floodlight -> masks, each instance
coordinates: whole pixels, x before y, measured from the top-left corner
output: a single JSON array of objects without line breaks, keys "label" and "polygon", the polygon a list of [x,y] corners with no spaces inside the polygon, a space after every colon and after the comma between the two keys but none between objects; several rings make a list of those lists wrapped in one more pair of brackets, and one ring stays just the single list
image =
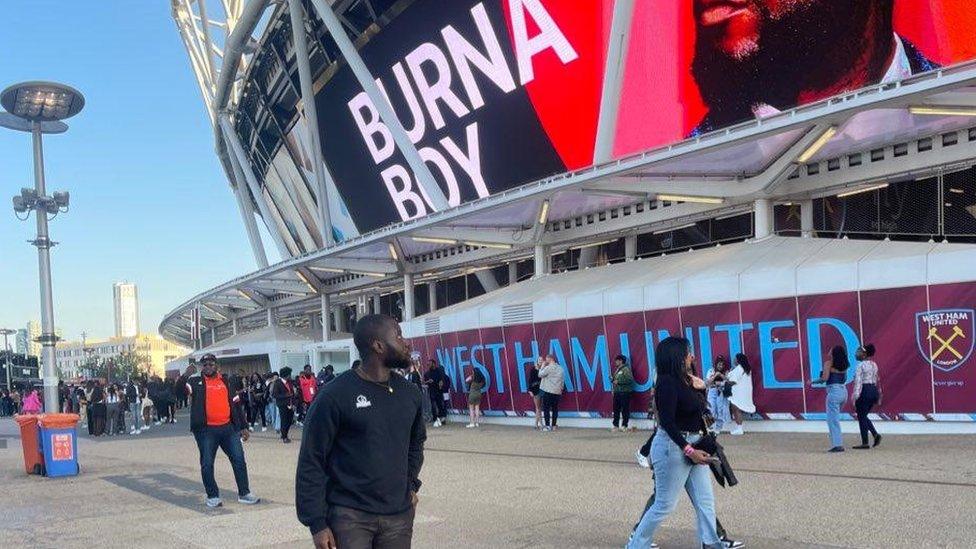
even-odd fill
[{"label": "floodlight", "polygon": [[55,191],[53,194],[53,199],[56,205],[60,208],[68,208],[70,200],[70,195],[68,191]]},{"label": "floodlight", "polygon": [[18,117],[35,122],[58,121],[71,117],[80,112],[84,105],[84,98],[80,92],[66,85],[50,82],[33,81],[17,84],[7,88],[0,95],[0,103],[9,112]]}]

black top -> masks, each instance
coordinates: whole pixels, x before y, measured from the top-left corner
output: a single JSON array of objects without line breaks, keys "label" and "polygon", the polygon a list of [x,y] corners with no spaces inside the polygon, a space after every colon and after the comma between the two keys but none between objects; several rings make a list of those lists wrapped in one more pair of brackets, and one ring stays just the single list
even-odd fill
[{"label": "black top", "polygon": [[688,443],[681,432],[698,432],[704,428],[702,416],[707,410],[707,402],[704,395],[688,384],[672,376],[661,376],[657,379],[655,391],[655,402],[658,413],[659,425],[679,448],[684,448]]},{"label": "black top", "polygon": [[438,367],[429,369],[425,377],[425,380],[428,385],[430,391],[436,394],[442,394],[449,391],[450,380],[445,373],[443,368],[438,366]]},{"label": "black top", "polygon": [[412,506],[410,491],[417,491],[421,483],[418,477],[423,461],[423,445],[427,437],[422,410],[422,394],[414,385],[400,376],[390,376],[389,387],[362,379],[355,371],[347,371],[323,388],[309,410],[304,428],[296,476],[296,506],[299,520],[310,529],[313,535],[329,526],[327,520],[329,506],[341,506],[374,514],[389,515],[403,513]]},{"label": "black top", "polygon": [[540,390],[541,379],[538,372],[538,370],[534,367],[530,367],[528,377],[528,384],[529,392],[536,396]]}]

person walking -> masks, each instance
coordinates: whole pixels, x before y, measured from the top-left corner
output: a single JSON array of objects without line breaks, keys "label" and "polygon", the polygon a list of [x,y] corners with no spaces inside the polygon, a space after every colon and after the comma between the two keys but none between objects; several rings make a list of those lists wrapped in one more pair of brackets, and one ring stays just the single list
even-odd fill
[{"label": "person walking", "polygon": [[550,355],[545,358],[545,364],[539,373],[540,379],[540,389],[544,423],[543,431],[549,432],[557,429],[559,403],[564,386],[564,374],[562,366],[556,363],[555,359]]},{"label": "person walking", "polygon": [[267,374],[264,378],[266,406],[265,408],[268,421],[274,429],[276,433],[280,434],[280,417],[278,413],[278,408],[272,393],[278,379],[278,372],[272,371]]},{"label": "person walking", "polygon": [[313,374],[311,365],[306,364],[302,372],[299,376],[300,399],[298,408],[299,412],[298,425],[302,427],[308,408],[314,399],[317,389],[317,381],[315,375]]},{"label": "person walking", "polygon": [[432,411],[432,415],[434,419],[433,427],[441,427],[447,420],[447,411],[445,401],[449,394],[449,387],[450,381],[443,369],[437,362],[432,359],[429,364],[429,368],[425,377],[425,382],[428,388]]},{"label": "person walking", "polygon": [[729,373],[728,364],[724,356],[718,355],[715,360],[712,371],[708,375],[705,381],[707,389],[707,398],[710,412],[714,420],[713,428],[716,432],[721,433],[725,425],[732,423],[729,398],[734,385],[727,383],[727,377]]},{"label": "person walking", "polygon": [[613,418],[611,432],[634,430],[629,426],[630,416],[630,403],[635,384],[632,371],[628,364],[626,356],[619,355],[614,358],[614,370],[612,376]]},{"label": "person walking", "polygon": [[43,409],[40,398],[36,389],[33,389],[23,400],[21,407],[21,414],[39,414]]},{"label": "person walking", "polygon": [[273,387],[272,396],[275,401],[280,419],[280,438],[283,443],[292,443],[288,436],[290,428],[294,419],[295,408],[297,400],[296,389],[291,377],[292,371],[291,367],[284,367],[279,372],[279,377]]},{"label": "person walking", "polygon": [[[881,442],[882,436],[878,433],[869,417],[872,408],[876,405],[880,405],[882,396],[878,366],[873,359],[875,352],[875,346],[869,343],[857,349],[855,356],[858,361],[855,374],[853,392],[852,396],[859,425],[861,444],[852,448],[857,449],[867,449],[878,446]],[[868,435],[869,431],[873,438],[873,444],[868,446]]]},{"label": "person walking", "polygon": [[730,433],[735,436],[744,435],[743,420],[743,413],[751,414],[757,412],[753,399],[753,384],[751,374],[752,370],[747,356],[741,352],[735,355],[735,366],[726,378],[726,384],[731,386],[731,390],[724,393],[729,394],[729,400],[732,418],[735,424]]},{"label": "person walking", "polygon": [[110,385],[107,390],[107,395],[105,399],[107,432],[108,436],[113,436],[117,434],[118,428],[120,404],[120,398],[117,392],[115,385]]},{"label": "person walking", "polygon": [[251,411],[251,427],[256,429],[258,416],[260,417],[262,433],[267,431],[267,401],[267,390],[264,382],[258,373],[253,373],[249,381],[249,395]]},{"label": "person walking", "polygon": [[139,388],[139,394],[143,424],[141,430],[144,431],[149,430],[152,423],[153,411],[154,404],[149,396],[148,389],[144,381]]},{"label": "person walking", "polygon": [[654,472],[654,502],[643,515],[628,544],[628,549],[644,549],[651,546],[656,530],[667,516],[677,507],[680,491],[687,491],[697,516],[698,535],[704,547],[714,549],[725,547],[717,531],[711,475],[708,464],[711,458],[709,454],[693,446],[707,429],[703,417],[707,410],[706,398],[701,389],[695,389],[690,372],[694,359],[689,340],[669,336],[658,344],[655,355],[657,378],[654,398],[662,434],[654,437],[651,446],[651,460]]},{"label": "person walking", "polygon": [[483,393],[487,385],[487,381],[480,369],[474,368],[472,374],[466,378],[465,382],[469,384],[469,390],[467,400],[470,423],[465,427],[470,428],[480,427],[481,408],[480,410]]},{"label": "person walking", "polygon": [[426,434],[422,410],[422,393],[402,376],[390,375],[393,369],[406,367],[410,360],[410,348],[396,320],[384,315],[368,315],[355,324],[353,338],[363,362],[360,368],[345,372],[324,388],[310,411],[299,454],[295,485],[297,517],[309,529],[316,549],[403,549],[411,546],[415,514],[421,482],[419,476],[424,459],[423,450]]},{"label": "person walking", "polygon": [[826,417],[831,444],[830,453],[844,452],[842,433],[840,423],[840,411],[848,398],[846,383],[847,371],[850,367],[850,362],[845,348],[839,345],[832,348],[831,357],[823,366],[823,372],[820,379],[810,381],[810,385],[826,383]]},{"label": "person walking", "polygon": [[247,505],[256,504],[261,500],[250,491],[246,462],[242,443],[248,440],[250,435],[241,408],[240,400],[235,396],[228,376],[218,373],[216,357],[209,353],[202,356],[200,375],[196,375],[196,366],[191,364],[177,382],[185,387],[190,401],[190,428],[197,443],[200,459],[201,475],[206,494],[205,505],[210,508],[222,507],[222,502],[214,475],[214,463],[218,447],[222,450],[231,463],[238,490],[238,502]]},{"label": "person walking", "polygon": [[174,418],[171,413],[173,400],[173,389],[174,385],[171,379],[168,379],[158,385],[156,397],[153,399],[156,407],[158,420],[163,424],[167,424],[174,423]]},{"label": "person walking", "polygon": [[135,383],[130,379],[126,386],[125,391],[126,400],[129,407],[129,415],[131,416],[130,435],[136,435],[142,432],[140,421],[142,414],[142,409],[140,397],[138,389]]}]

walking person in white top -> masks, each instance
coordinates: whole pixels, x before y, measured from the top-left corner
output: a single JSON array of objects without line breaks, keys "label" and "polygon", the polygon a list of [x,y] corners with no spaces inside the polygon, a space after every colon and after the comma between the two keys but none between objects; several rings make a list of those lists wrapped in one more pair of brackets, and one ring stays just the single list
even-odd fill
[{"label": "walking person in white top", "polygon": [[539,372],[540,381],[540,391],[543,411],[544,423],[543,431],[553,431],[557,429],[559,403],[564,386],[564,374],[562,366],[557,363],[553,357],[550,355],[545,358],[545,364]]},{"label": "walking person in white top", "polygon": [[[880,444],[882,437],[876,430],[869,416],[870,411],[876,404],[880,404],[882,396],[878,366],[872,359],[875,353],[875,346],[870,343],[857,349],[855,355],[858,363],[854,380],[853,396],[855,408],[860,430],[861,444],[852,448],[857,449],[869,449]],[[873,435],[873,446],[868,446],[868,431]]]},{"label": "walking person in white top", "polygon": [[753,402],[753,385],[751,375],[751,367],[747,357],[742,352],[735,355],[735,368],[728,374],[726,383],[731,385],[731,395],[729,399],[732,414],[735,425],[731,431],[732,435],[744,435],[742,413],[755,413],[756,408]]}]

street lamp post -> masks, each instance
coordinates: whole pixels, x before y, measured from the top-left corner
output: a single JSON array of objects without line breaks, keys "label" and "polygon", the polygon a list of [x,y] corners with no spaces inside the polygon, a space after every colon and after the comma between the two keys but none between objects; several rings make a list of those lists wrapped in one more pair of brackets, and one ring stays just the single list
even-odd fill
[{"label": "street lamp post", "polygon": [[10,353],[11,353],[8,340],[8,336],[11,335],[16,334],[16,330],[4,328],[5,329],[0,329],[0,335],[3,335],[4,339],[4,366],[6,378],[6,386],[8,391],[11,391],[11,386],[10,357]]},{"label": "street lamp post", "polygon": [[15,214],[25,213],[25,221],[31,210],[35,211],[37,236],[31,243],[38,248],[39,280],[40,289],[42,332],[37,341],[42,345],[42,364],[45,408],[49,411],[57,411],[58,397],[55,351],[57,338],[55,334],[50,263],[50,249],[55,243],[50,240],[48,230],[48,214],[54,215],[69,208],[69,196],[67,192],[55,192],[47,196],[44,172],[42,138],[43,133],[64,133],[68,126],[61,121],[79,113],[84,105],[84,99],[80,92],[68,86],[50,82],[24,82],[7,88],[0,93],[0,104],[8,112],[0,114],[0,126],[32,133],[34,169],[34,189],[23,188],[19,196],[13,198]]}]

